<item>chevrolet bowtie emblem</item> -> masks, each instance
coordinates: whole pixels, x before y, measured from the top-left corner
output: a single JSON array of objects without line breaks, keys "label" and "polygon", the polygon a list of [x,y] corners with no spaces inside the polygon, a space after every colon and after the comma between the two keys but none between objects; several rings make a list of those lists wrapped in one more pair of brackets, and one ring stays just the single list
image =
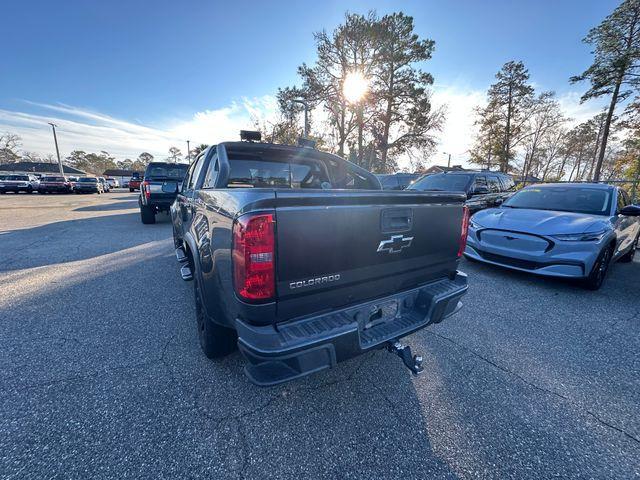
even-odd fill
[{"label": "chevrolet bowtie emblem", "polygon": [[411,244],[414,237],[405,237],[402,235],[394,235],[388,240],[384,240],[380,242],[378,247],[377,252],[386,252],[391,254],[396,253],[400,253],[404,248],[408,248]]}]

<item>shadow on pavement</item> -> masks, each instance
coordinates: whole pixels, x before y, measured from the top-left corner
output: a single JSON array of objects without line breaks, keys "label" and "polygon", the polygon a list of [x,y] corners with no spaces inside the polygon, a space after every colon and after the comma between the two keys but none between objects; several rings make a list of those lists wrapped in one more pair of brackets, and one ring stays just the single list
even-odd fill
[{"label": "shadow on pavement", "polygon": [[[100,253],[94,249],[85,265],[79,265],[67,274],[58,267],[41,276],[42,285],[31,284],[29,278],[16,279],[12,289],[29,293],[0,308],[0,382],[4,385],[0,410],[7,427],[2,429],[11,444],[9,473],[21,472],[36,477],[55,474],[69,476],[81,470],[83,476],[143,475],[153,470],[155,476],[185,477],[196,471],[221,471],[217,479],[244,471],[246,478],[342,477],[349,470],[357,478],[396,478],[406,471],[413,478],[456,478],[448,464],[433,452],[420,412],[420,405],[410,376],[396,357],[381,353],[370,354],[304,380],[268,390],[251,385],[242,373],[243,362],[238,353],[216,362],[205,359],[197,340],[191,283],[181,282],[170,242],[151,248],[142,245],[112,259],[103,270],[90,259]],[[377,389],[369,374],[391,367],[394,387],[405,403],[396,407]],[[144,227],[140,225],[133,231],[139,234]]]},{"label": "shadow on pavement", "polygon": [[121,201],[113,203],[91,205],[83,207],[75,208],[74,211],[82,212],[105,211],[117,210],[134,209],[138,208],[138,200],[130,200],[128,201]]},{"label": "shadow on pavement", "polygon": [[1,237],[2,245],[0,252],[0,272],[38,267],[81,260],[116,252],[152,241],[164,239],[171,237],[170,217],[165,214],[157,214],[157,225],[141,225],[139,212],[134,212],[61,221],[34,227],[4,232]]}]

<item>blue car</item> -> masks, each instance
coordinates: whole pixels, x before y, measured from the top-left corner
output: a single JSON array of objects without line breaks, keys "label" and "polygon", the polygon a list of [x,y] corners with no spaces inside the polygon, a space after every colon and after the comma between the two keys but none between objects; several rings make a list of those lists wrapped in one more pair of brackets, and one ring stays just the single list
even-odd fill
[{"label": "blue car", "polygon": [[583,184],[550,184],[529,186],[516,193],[499,207],[481,211],[472,216],[469,226],[465,256],[474,260],[541,275],[581,279],[586,287],[595,290],[601,287],[611,261],[629,262],[633,260],[640,232],[640,206],[632,205],[628,195],[622,188],[599,184]]}]

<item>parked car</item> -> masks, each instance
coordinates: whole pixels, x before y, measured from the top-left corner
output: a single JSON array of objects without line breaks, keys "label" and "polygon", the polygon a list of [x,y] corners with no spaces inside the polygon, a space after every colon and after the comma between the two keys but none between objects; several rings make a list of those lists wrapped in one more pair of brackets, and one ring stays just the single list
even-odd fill
[{"label": "parked car", "polygon": [[31,193],[38,189],[39,181],[35,176],[27,174],[9,174],[11,175],[6,175],[4,179],[0,181],[0,194],[11,192],[17,193],[22,192]]},{"label": "parked car", "polygon": [[142,179],[138,176],[134,176],[129,180],[128,185],[128,187],[130,192],[134,192],[136,190],[140,190],[140,186]]},{"label": "parked car", "polygon": [[498,172],[480,171],[452,171],[448,172],[422,176],[407,188],[411,190],[430,191],[460,191],[465,193],[467,197],[466,205],[469,207],[471,214],[483,209],[498,206],[515,192],[515,185],[510,176]]},{"label": "parked car", "polygon": [[75,193],[96,193],[100,194],[103,193],[103,189],[102,184],[96,177],[80,177],[76,183],[74,189]]},{"label": "parked car", "polygon": [[621,188],[600,184],[547,184],[527,187],[516,193],[500,207],[479,212],[471,218],[465,256],[472,259],[541,275],[581,279],[586,287],[594,290],[601,287],[611,262],[617,260],[628,262],[633,259],[640,234],[640,206],[632,205],[626,192]]},{"label": "parked car", "polygon": [[447,192],[427,194],[416,191],[383,191],[374,175],[340,157],[308,148],[253,142],[225,142],[203,151],[190,166],[171,211],[176,250],[183,280],[194,280],[197,331],[202,349],[208,358],[224,357],[238,346],[247,362],[245,373],[255,384],[267,386],[306,376],[373,349],[384,348],[399,355],[406,366],[416,374],[422,370],[422,358],[411,354],[410,348],[401,344],[398,339],[454,314],[461,306],[460,299],[467,289],[466,275],[457,271],[458,260],[464,249],[468,219],[464,194]]},{"label": "parked car", "polygon": [[111,178],[106,178],[107,182],[111,189],[112,188],[117,188],[120,186],[118,180]]},{"label": "parked car", "polygon": [[71,186],[72,190],[74,189],[75,185],[79,178],[78,176],[71,176],[67,177]]},{"label": "parked car", "polygon": [[383,189],[388,190],[403,190],[405,189],[419,178],[422,176],[419,174],[397,173],[395,174],[380,174],[376,175],[381,184]]},{"label": "parked car", "polygon": [[162,162],[152,162],[147,167],[145,171],[140,193],[139,202],[142,224],[149,224],[155,223],[155,214],[163,211],[168,213],[171,205],[174,201],[184,178],[189,164],[182,164]]},{"label": "parked car", "polygon": [[123,188],[128,188],[129,186],[129,181],[127,180],[123,180],[121,186]]},{"label": "parked car", "polygon": [[41,179],[38,191],[39,193],[43,194],[55,192],[62,193],[71,193],[73,188],[71,182],[66,177],[62,176],[45,176],[41,178]]}]

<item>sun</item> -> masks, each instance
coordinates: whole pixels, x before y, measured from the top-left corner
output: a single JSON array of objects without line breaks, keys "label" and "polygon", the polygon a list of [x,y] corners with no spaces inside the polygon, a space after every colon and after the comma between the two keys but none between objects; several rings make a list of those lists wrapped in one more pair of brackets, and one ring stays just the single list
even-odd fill
[{"label": "sun", "polygon": [[343,84],[343,93],[346,100],[351,103],[357,103],[363,99],[367,92],[369,87],[369,81],[360,71],[355,71],[347,74]]}]

